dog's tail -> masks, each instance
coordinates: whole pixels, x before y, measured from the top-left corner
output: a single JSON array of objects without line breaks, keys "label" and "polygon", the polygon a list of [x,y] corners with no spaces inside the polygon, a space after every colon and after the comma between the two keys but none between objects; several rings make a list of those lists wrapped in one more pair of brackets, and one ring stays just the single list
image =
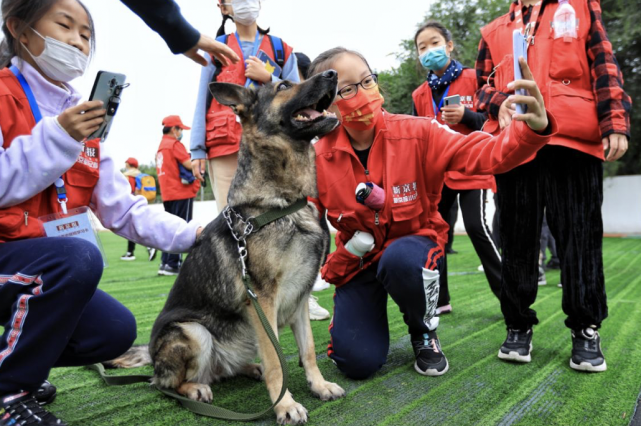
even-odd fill
[{"label": "dog's tail", "polygon": [[152,363],[148,345],[136,345],[131,348],[121,356],[117,358],[103,363],[106,368],[133,368],[148,365]]}]

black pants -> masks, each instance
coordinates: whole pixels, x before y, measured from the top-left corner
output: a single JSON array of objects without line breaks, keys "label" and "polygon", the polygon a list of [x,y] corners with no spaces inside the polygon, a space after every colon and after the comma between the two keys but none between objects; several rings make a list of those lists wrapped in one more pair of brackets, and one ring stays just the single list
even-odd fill
[{"label": "black pants", "polygon": [[573,330],[593,325],[598,327],[607,316],[607,309],[602,260],[602,247],[603,229],[601,211],[603,196],[602,160],[566,147],[547,146],[539,151],[535,159],[504,174],[496,176],[500,198],[500,232],[502,241],[503,257],[501,306],[508,328],[524,330],[539,322],[534,311],[530,307],[536,299],[541,228],[544,208],[551,231],[556,240],[561,266],[561,281],[563,285],[562,307],[567,317],[565,325]]},{"label": "black pants", "polygon": [[[192,220],[193,214],[193,198],[189,199],[177,200],[162,202],[166,211],[182,218],[188,222]],[[182,254],[172,254],[163,252],[161,258],[161,265],[166,265],[174,268],[178,268],[182,260]]]},{"label": "black pants", "polygon": [[458,212],[459,208],[458,199],[455,197],[451,207],[449,211],[446,215],[442,215],[443,218],[447,223],[449,227],[448,235],[448,239],[447,243],[445,247],[446,253],[452,250],[454,238],[454,228],[457,220]]},{"label": "black pants", "polygon": [[134,250],[135,250],[136,243],[132,241],[128,241],[127,248],[127,252],[134,254]]},{"label": "black pants", "polygon": [[[438,208],[440,215],[447,214],[459,194],[459,203],[466,231],[484,268],[485,274],[493,293],[500,299],[501,279],[501,257],[491,235],[489,228],[486,223],[486,202],[487,190],[453,190],[444,184]],[[450,300],[448,287],[447,264],[445,260],[443,272],[440,276],[440,290],[438,307],[449,304]]]}]

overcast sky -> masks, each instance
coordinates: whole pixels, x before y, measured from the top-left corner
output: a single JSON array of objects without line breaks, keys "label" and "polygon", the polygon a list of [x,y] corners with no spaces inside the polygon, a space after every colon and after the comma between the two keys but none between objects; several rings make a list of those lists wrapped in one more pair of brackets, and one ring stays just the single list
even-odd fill
[{"label": "overcast sky", "polygon": [[[71,83],[87,98],[90,93],[97,71],[104,70],[126,74],[131,86],[124,91],[122,102],[105,146],[119,164],[132,155],[145,165],[153,160],[162,135],[161,118],[177,113],[187,125],[191,125],[201,67],[183,56],[173,56],[163,40],[120,2],[115,0],[83,0],[93,15],[96,27],[96,53],[85,76]],[[321,2],[302,0],[264,0],[258,23],[262,28],[271,27],[273,34],[282,38],[296,50],[307,54],[312,59],[324,50],[341,45],[362,52],[375,70],[384,70],[398,65],[393,54],[398,51],[401,40],[412,38],[417,25],[426,16],[430,1],[406,0],[327,0]],[[214,36],[222,20],[215,0],[179,0],[183,14],[191,24],[203,33]],[[233,31],[233,23],[227,22],[227,32]],[[188,147],[190,134],[186,132],[184,142]]]}]

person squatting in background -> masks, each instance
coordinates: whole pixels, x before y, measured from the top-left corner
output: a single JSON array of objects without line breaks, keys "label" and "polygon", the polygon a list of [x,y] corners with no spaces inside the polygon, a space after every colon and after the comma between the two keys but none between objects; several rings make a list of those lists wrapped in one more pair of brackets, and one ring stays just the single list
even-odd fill
[{"label": "person squatting in background", "polygon": [[[85,140],[101,125],[105,112],[101,101],[78,103],[81,96],[68,82],[84,74],[94,45],[94,24],[88,9],[77,0],[2,0],[4,40],[0,46],[0,229],[0,320],[5,330],[0,343],[0,425],[28,424],[45,426],[66,424],[40,406],[55,398],[55,389],[44,381],[53,367],[81,366],[113,359],[126,351],[136,339],[136,320],[128,309],[97,287],[104,267],[102,255],[96,245],[82,238],[45,236],[42,217],[54,214],[75,214],[73,209],[86,207],[92,210],[104,226],[119,235],[136,242],[174,252],[188,251],[203,228],[163,212],[154,212],[143,198],[132,196],[129,183],[97,140]],[[75,221],[87,221],[87,213],[80,213]],[[47,392],[37,391],[44,382]]]},{"label": "person squatting in background", "polygon": [[[482,128],[487,114],[475,112],[473,106],[473,97],[478,88],[475,70],[466,67],[451,57],[454,47],[451,32],[441,24],[435,21],[429,21],[417,30],[414,39],[421,66],[428,71],[427,80],[412,93],[414,115],[435,118],[439,123],[446,124],[453,130],[466,135]],[[491,232],[486,222],[487,189],[493,189],[496,193],[494,177],[490,175],[466,175],[457,171],[446,172],[438,209],[442,217],[450,217],[450,211],[458,196],[463,219],[467,233],[481,261],[486,277],[495,296],[500,299],[501,277],[501,256],[491,236]],[[451,312],[446,256],[443,261],[443,268],[440,275],[440,290],[437,310],[439,314]],[[455,95],[460,96],[460,104],[445,105],[446,97]]]},{"label": "person squatting in background", "polygon": [[330,254],[322,269],[323,279],[336,285],[328,355],[342,372],[351,378],[363,379],[375,373],[386,361],[389,348],[389,327],[387,317],[387,298],[389,294],[402,311],[416,359],[413,367],[419,374],[432,376],[443,375],[448,369],[448,362],[443,352],[436,332],[439,322],[436,311],[447,225],[438,212],[437,207],[446,171],[456,171],[471,175],[500,173],[516,166],[546,144],[556,129],[555,121],[546,115],[542,97],[524,62],[524,74],[528,79],[514,82],[514,87],[526,88],[532,94],[523,98],[531,110],[526,116],[516,116],[513,124],[497,137],[479,131],[464,136],[431,119],[387,113],[382,107],[384,101],[378,89],[377,78],[363,56],[356,52],[340,47],[321,53],[311,64],[309,74],[338,80],[338,93],[329,111],[338,115],[341,125],[315,143],[318,192],[317,206],[322,219],[325,215],[336,230],[336,251]]},{"label": "person squatting in background", "polygon": [[[277,37],[268,34],[269,30],[262,30],[256,23],[261,7],[261,0],[218,0],[223,19],[217,40],[226,43],[242,60],[235,64],[224,65],[208,57],[208,65],[202,71],[199,86],[190,146],[194,175],[202,181],[208,167],[219,214],[227,204],[227,196],[232,180],[237,168],[239,146],[242,133],[242,128],[238,118],[229,107],[219,104],[211,95],[208,89],[209,84],[214,81],[232,83],[243,85],[262,84],[283,79],[299,83],[299,77],[296,58],[292,53],[292,48]],[[230,34],[224,34],[225,23],[229,18],[235,23],[236,31]],[[280,69],[279,75],[272,74]],[[266,70],[268,65],[273,71]]]},{"label": "person squatting in background", "polygon": [[558,1],[517,0],[511,3],[508,12],[481,29],[481,38],[476,66],[480,88],[475,99],[477,110],[489,112],[489,120],[483,130],[496,134],[510,124],[513,112],[509,108],[513,92],[509,84],[514,78],[512,42],[513,31],[519,30],[527,36],[527,55],[535,79],[549,103],[547,107],[558,121],[559,133],[552,136],[549,144],[514,169],[496,176],[499,197],[500,231],[503,256],[501,306],[507,328],[507,337],[498,353],[499,358],[510,361],[531,362],[533,326],[539,321],[531,306],[536,300],[542,217],[546,208],[548,222],[559,249],[563,290],[562,306],[573,342],[570,367],[577,370],[597,372],[607,370],[606,362],[601,349],[599,329],[608,312],[603,272],[602,253],[603,225],[601,209],[603,198],[603,170],[604,150],[610,148],[607,160],[612,161],[621,157],[627,149],[630,132],[629,114],[631,101],[623,89],[623,79],[603,25],[599,1]]}]

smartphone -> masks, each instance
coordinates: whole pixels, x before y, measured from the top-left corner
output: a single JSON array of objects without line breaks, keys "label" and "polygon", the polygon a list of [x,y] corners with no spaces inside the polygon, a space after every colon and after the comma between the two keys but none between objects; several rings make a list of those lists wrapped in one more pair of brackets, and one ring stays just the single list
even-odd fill
[{"label": "smartphone", "polygon": [[[523,57],[527,62],[527,42],[525,38],[521,33],[520,30],[514,30],[513,35],[513,48],[514,70],[515,81],[523,78],[523,77],[519,62],[519,57]],[[527,105],[516,103],[516,112],[519,114],[525,114],[527,111]],[[529,93],[524,89],[516,89],[516,94],[525,96]]]},{"label": "smartphone", "polygon": [[443,103],[444,106],[456,105],[460,105],[461,102],[460,95],[456,95],[449,96],[444,98]]},{"label": "smartphone", "polygon": [[87,137],[88,140],[99,138],[101,142],[105,141],[108,135],[115,115],[119,106],[122,90],[128,86],[125,82],[127,77],[123,74],[104,71],[98,71],[89,100],[101,100],[103,103],[103,108],[106,109],[105,119],[98,130]]}]

